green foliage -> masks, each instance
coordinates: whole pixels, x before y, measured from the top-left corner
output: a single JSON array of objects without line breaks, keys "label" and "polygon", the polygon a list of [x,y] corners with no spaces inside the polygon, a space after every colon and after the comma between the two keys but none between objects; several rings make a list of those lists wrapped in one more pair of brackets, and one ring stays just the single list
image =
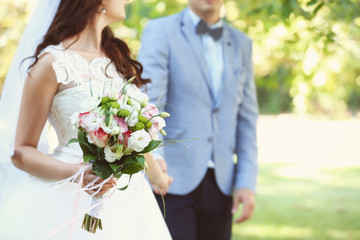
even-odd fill
[{"label": "green foliage", "polygon": [[9,1],[11,0],[5,2],[3,1],[0,2],[1,7],[0,8],[0,67],[0,92],[1,92],[7,72],[10,66],[17,47],[18,41],[20,40],[21,34],[25,27],[29,14],[27,10],[29,9],[28,4],[20,3],[17,1]]},{"label": "green foliage", "polygon": [[70,139],[67,144],[78,143],[82,149],[83,155],[83,164],[88,162],[92,163],[92,169],[96,175],[103,179],[107,179],[112,174],[117,177],[121,177],[123,174],[127,174],[131,175],[145,169],[145,157],[138,154],[143,154],[151,151],[158,147],[161,141],[157,141],[153,140],[150,143],[141,153],[133,152],[129,155],[122,156],[120,160],[116,160],[115,162],[111,163],[107,162],[105,158],[104,149],[100,148],[93,144],[89,143],[85,133],[80,129],[78,131],[78,138]]},{"label": "green foliage", "polygon": [[[321,0],[275,0],[271,1],[255,0],[249,1],[225,0],[226,20],[236,28],[248,34],[254,41],[254,64],[261,113],[275,113],[286,112],[311,113],[318,112],[330,114],[347,111],[360,111],[360,66],[360,5],[358,0],[341,0],[337,1]],[[181,11],[187,5],[187,0],[136,0],[127,6],[127,17],[126,21],[112,25],[116,35],[125,40],[133,51],[135,57],[140,49],[140,39],[142,31],[149,19],[165,16]],[[24,25],[27,14],[24,10],[24,4],[20,7],[9,1],[2,3],[1,12],[4,16],[0,24],[0,54],[2,61],[6,63],[0,65],[0,82],[3,81],[10,61],[3,61],[11,58]]]}]

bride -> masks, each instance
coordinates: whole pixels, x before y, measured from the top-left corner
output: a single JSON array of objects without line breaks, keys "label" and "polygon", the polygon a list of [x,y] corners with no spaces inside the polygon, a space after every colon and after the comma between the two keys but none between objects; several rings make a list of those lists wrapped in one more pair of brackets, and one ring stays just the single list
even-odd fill
[{"label": "bride", "polygon": [[[10,79],[20,67],[28,66],[28,73],[24,84],[20,109],[18,117],[14,149],[11,159],[13,166],[9,164],[0,164],[0,239],[166,239],[171,238],[149,185],[141,172],[134,175],[127,190],[117,191],[106,199],[103,219],[103,230],[98,230],[94,235],[81,229],[83,213],[89,209],[89,194],[93,194],[97,189],[81,192],[77,191],[79,183],[67,183],[57,189],[51,182],[69,178],[81,169],[82,151],[76,144],[66,145],[69,139],[76,137],[77,131],[71,125],[70,116],[81,109],[81,103],[93,93],[101,94],[109,87],[120,88],[126,79],[136,76],[133,87],[141,88],[151,80],[141,78],[142,68],[141,64],[132,58],[129,48],[122,40],[115,38],[108,24],[125,19],[125,5],[128,0],[40,0],[33,17],[24,33],[29,39],[24,36],[19,46],[16,58],[23,57],[22,46],[28,49],[32,39],[42,37],[40,43],[31,47],[36,47],[31,64],[26,60],[19,65],[16,59],[8,75],[7,86],[13,85],[14,89],[22,89],[15,83],[18,79]],[[165,193],[173,178],[161,171],[150,153],[145,157],[149,167],[147,173],[150,179],[159,187],[158,191]],[[52,154],[46,154],[38,150],[39,143],[47,118],[51,123],[57,134],[59,145]],[[13,112],[17,113],[16,106],[17,94],[4,92],[1,107],[5,106]],[[117,184],[117,179],[112,179],[102,187],[98,195],[106,195]],[[83,187],[97,177],[90,169],[84,173]],[[17,119],[7,119],[2,115],[11,132],[11,125]],[[35,36],[42,28],[44,32],[39,36]]]}]

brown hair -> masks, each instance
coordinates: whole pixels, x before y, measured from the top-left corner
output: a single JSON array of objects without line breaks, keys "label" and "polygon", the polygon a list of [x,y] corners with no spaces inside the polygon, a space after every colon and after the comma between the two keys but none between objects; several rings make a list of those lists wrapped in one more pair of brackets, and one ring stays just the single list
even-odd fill
[{"label": "brown hair", "polygon": [[[42,41],[38,46],[33,57],[35,61],[29,68],[33,67],[38,61],[38,56],[44,48],[50,45],[57,45],[67,38],[79,35],[86,27],[98,12],[103,0],[61,0],[60,4],[53,21]],[[111,28],[107,26],[102,32],[102,40],[101,45],[107,57],[109,57],[116,67],[118,72],[122,74],[126,80],[136,76],[136,78],[133,83],[140,87],[150,82],[150,79],[143,79],[141,75],[143,71],[143,67],[140,62],[132,58],[130,49],[125,42],[115,37]]]}]

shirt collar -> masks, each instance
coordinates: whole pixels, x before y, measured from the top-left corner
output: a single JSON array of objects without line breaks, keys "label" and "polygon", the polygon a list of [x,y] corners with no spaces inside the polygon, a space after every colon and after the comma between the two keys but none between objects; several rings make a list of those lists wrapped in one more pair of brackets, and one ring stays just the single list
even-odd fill
[{"label": "shirt collar", "polygon": [[[197,26],[201,20],[201,18],[189,8],[188,9],[188,13],[191,19],[195,26]],[[211,29],[218,28],[218,27],[222,27],[223,25],[223,21],[221,18],[219,21],[214,24],[208,27]]]}]

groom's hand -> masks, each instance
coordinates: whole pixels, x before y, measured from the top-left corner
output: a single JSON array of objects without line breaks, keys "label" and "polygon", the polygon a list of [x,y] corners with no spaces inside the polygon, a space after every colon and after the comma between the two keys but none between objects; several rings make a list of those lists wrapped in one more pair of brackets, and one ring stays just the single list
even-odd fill
[{"label": "groom's hand", "polygon": [[166,161],[162,158],[157,158],[156,161],[158,165],[159,165],[161,170],[165,173],[167,173],[167,165]]},{"label": "groom's hand", "polygon": [[234,214],[237,212],[239,204],[242,203],[243,207],[242,215],[237,219],[236,218],[235,223],[240,223],[245,221],[251,218],[252,215],[255,207],[255,197],[254,193],[247,189],[236,189],[234,193],[233,200],[233,204],[232,213]]}]

